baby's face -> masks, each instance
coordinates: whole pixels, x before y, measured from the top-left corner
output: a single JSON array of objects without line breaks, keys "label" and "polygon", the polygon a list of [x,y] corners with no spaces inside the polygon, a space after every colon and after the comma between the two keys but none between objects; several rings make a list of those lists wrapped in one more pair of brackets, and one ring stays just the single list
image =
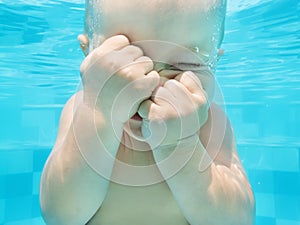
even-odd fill
[{"label": "baby's face", "polygon": [[[88,38],[90,43],[89,51],[99,46],[103,40],[118,34],[122,34],[128,37],[131,43],[142,48],[144,55],[150,57],[154,62],[154,64],[159,66],[179,64],[183,67],[179,69],[185,71],[189,70],[193,71],[195,65],[201,64],[208,59],[208,63],[214,60],[217,55],[217,48],[223,34],[223,25],[225,10],[225,0],[153,0],[149,1],[145,0],[87,0],[87,14],[86,23],[87,27],[92,24],[92,29],[87,29]],[[206,91],[210,101],[214,91],[214,79],[212,73],[205,71],[201,73],[195,73],[201,81],[203,87]],[[125,127],[131,127],[133,133],[139,134],[140,123],[136,124],[132,121]],[[155,68],[156,71],[163,71],[164,68]],[[158,73],[162,76],[162,72]]]},{"label": "baby's face", "polygon": [[[92,6],[97,13],[93,13],[99,18],[91,18],[96,25],[93,33],[95,37],[89,37],[90,41],[94,42],[92,47],[97,47],[101,41],[117,34],[123,34],[127,36],[133,44],[140,46],[143,50],[145,55],[155,60],[167,63],[192,63],[195,59],[185,50],[190,50],[190,52],[200,56],[204,56],[213,60],[217,53],[217,47],[223,33],[222,26],[225,8],[222,0],[155,0],[151,1],[139,0],[101,0],[99,5],[95,1]],[[151,40],[151,42],[146,41]]]}]

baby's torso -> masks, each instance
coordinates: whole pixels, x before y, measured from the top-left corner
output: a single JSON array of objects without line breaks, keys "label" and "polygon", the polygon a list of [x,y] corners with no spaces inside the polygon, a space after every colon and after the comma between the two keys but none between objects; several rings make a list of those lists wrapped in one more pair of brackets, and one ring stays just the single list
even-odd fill
[{"label": "baby's torso", "polygon": [[[163,181],[158,183],[146,186],[129,186],[111,182],[105,199],[101,206],[91,220],[86,225],[165,225],[169,224],[176,225],[187,225],[189,224],[184,217],[166,182]],[[119,149],[118,156],[119,159],[125,159],[125,162],[134,164],[138,161],[148,164],[154,164],[154,160],[151,152],[149,153],[136,152]],[[115,167],[113,173],[117,173]]]},{"label": "baby's torso", "polygon": [[175,225],[188,225],[188,222],[186,221],[166,184],[162,183],[146,187],[131,187],[119,185],[120,184],[111,183],[107,196],[101,207],[88,224],[89,225],[162,225],[170,224]]},{"label": "baby's torso", "polygon": [[[111,182],[107,195],[102,205],[94,216],[87,225],[170,225],[190,225],[184,217],[177,203],[166,182],[162,182],[147,186],[136,187],[130,186],[126,186],[116,183]],[[200,136],[199,136],[204,146],[207,146],[211,137],[214,137],[218,140],[223,140],[222,145],[222,149],[229,149],[231,150],[218,152],[216,156],[214,152],[207,152],[210,154],[219,162],[224,164],[230,160],[232,156],[231,147],[231,136],[227,134],[224,138],[217,136],[225,134],[219,131],[225,128],[221,126],[226,124],[226,115],[216,105],[212,104],[207,123],[201,128]],[[155,164],[151,150],[146,152],[128,150],[123,146],[118,150],[117,158],[128,164],[142,166]],[[212,116],[218,122],[217,125],[212,127]],[[144,147],[134,146],[137,148],[144,149]],[[230,125],[225,127],[229,129]]]}]

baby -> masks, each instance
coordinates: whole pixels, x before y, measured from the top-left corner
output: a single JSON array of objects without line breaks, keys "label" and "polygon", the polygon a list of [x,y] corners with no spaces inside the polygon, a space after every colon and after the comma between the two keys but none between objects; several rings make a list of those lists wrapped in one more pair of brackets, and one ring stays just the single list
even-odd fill
[{"label": "baby", "polygon": [[86,0],[85,33],[79,36],[81,47],[86,56],[80,68],[81,72],[83,90],[77,92],[69,99],[62,112],[57,139],[43,172],[41,180],[40,201],[44,219],[48,225],[236,225],[254,225],[255,207],[253,194],[237,153],[233,130],[225,114],[214,101],[217,86],[213,74],[219,54],[218,49],[222,41],[224,29],[224,21],[226,4],[225,0]]}]

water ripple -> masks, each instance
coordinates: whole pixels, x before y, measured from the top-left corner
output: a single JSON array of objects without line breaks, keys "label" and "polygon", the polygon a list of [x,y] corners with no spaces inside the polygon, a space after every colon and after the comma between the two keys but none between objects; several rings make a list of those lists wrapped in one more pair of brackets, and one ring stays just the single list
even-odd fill
[{"label": "water ripple", "polygon": [[[8,99],[14,96],[32,92],[45,91],[55,98],[64,97],[72,93],[79,83],[79,66],[83,58],[76,37],[83,30],[84,0],[22,0],[18,1],[0,0],[0,20],[4,21],[0,28],[0,63],[1,73],[0,77],[1,89],[0,95],[1,99]],[[251,1],[235,0],[229,0],[226,24],[226,32],[223,46],[225,53],[219,64],[217,75],[219,81],[224,89],[224,93],[233,88],[240,91],[244,96],[254,95],[259,96],[261,100],[283,98],[286,102],[294,101],[295,96],[300,96],[300,2],[296,0],[289,0],[288,5],[286,0],[255,0]]]},{"label": "water ripple", "polygon": [[226,53],[220,63],[217,73],[219,81],[224,88],[235,88],[241,90],[246,97],[254,92],[261,92],[261,100],[282,98],[286,101],[292,101],[291,97],[300,96],[299,88],[300,84],[300,4],[299,0],[291,0],[288,5],[285,0],[269,1],[253,1],[251,6],[246,7],[247,2],[237,1],[230,2],[239,2],[240,6],[234,10],[229,10],[226,25],[226,33],[223,47]]}]

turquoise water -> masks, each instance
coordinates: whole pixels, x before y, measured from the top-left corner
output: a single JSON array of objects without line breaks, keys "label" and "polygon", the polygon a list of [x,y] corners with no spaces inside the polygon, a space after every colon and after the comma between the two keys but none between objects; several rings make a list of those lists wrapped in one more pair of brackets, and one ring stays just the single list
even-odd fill
[{"label": "turquoise water", "polygon": [[[225,96],[227,111],[235,130],[239,152],[254,190],[257,202],[257,225],[300,225],[300,217],[300,78],[300,0],[230,0],[228,6],[228,11],[224,44],[225,54],[221,60],[216,75]],[[79,80],[78,68],[83,57],[79,49],[76,37],[82,30],[84,7],[82,0],[64,0],[48,1],[22,0],[16,1],[0,0],[0,160],[0,225],[39,225],[44,224],[41,218],[38,200],[38,186],[42,168],[54,142],[60,113],[65,102],[76,90]]]}]

